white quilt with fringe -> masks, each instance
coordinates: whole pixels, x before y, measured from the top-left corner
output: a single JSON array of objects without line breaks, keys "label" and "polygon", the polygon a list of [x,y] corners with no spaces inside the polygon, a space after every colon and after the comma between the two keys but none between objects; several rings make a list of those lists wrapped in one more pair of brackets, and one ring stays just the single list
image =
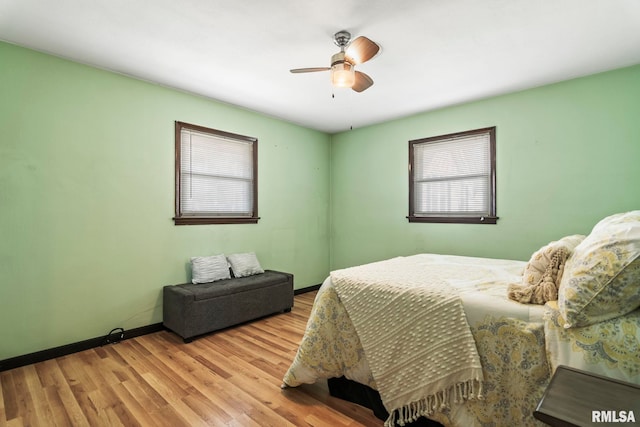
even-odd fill
[{"label": "white quilt with fringe", "polygon": [[403,424],[451,406],[452,402],[481,398],[482,368],[473,337],[457,290],[440,277],[428,259],[415,256],[397,258],[332,272],[331,277],[336,291],[355,327],[383,402],[391,415],[384,425]]},{"label": "white quilt with fringe", "polygon": [[[441,408],[428,417],[448,427],[477,427],[493,425],[537,427],[544,425],[531,415],[542,395],[550,375],[546,354],[542,316],[545,310],[545,306],[520,304],[507,298],[507,288],[510,283],[521,282],[525,262],[518,261],[431,254],[422,254],[405,258],[406,262],[421,264],[424,269],[421,283],[446,281],[462,299],[467,322],[470,326],[482,366],[484,380],[482,393],[485,399],[469,399],[458,402],[449,396],[451,408]],[[365,351],[353,322],[336,290],[332,278],[328,277],[318,292],[302,341],[290,366],[283,378],[283,386],[288,387],[314,383],[322,379],[343,376],[377,390],[381,389],[371,372],[369,356]],[[405,307],[401,307],[397,315],[391,315],[393,323],[401,324],[408,330],[430,326],[416,320]],[[428,365],[434,363],[447,365],[448,354],[444,354],[445,360],[436,360],[430,355],[411,358],[412,362]],[[405,346],[392,346],[394,357],[413,355]],[[439,328],[431,336],[447,337],[451,334],[441,322]],[[384,301],[374,301],[360,309],[372,309],[385,305]],[[425,394],[420,399],[438,392],[425,389]],[[407,418],[412,414],[410,409],[404,413]],[[417,306],[411,310],[421,312]],[[371,322],[382,323],[377,319]],[[389,372],[394,372],[390,365]]]}]

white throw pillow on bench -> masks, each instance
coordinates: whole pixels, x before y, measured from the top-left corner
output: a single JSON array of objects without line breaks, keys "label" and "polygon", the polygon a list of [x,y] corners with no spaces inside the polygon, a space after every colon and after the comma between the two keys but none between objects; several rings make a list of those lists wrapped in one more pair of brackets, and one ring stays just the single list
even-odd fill
[{"label": "white throw pillow on bench", "polygon": [[192,279],[193,284],[214,282],[214,281],[231,278],[230,277],[229,265],[224,254],[201,257],[191,257]]},{"label": "white throw pillow on bench", "polygon": [[264,273],[264,272],[254,252],[242,253],[229,255],[227,258],[235,277],[244,277]]}]

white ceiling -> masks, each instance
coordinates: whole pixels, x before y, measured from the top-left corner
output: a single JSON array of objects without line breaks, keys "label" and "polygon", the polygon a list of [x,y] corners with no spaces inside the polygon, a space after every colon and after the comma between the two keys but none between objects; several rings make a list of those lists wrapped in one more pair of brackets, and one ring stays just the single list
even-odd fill
[{"label": "white ceiling", "polygon": [[[80,62],[223,101],[322,131],[334,133],[420,112],[640,63],[640,0],[195,0],[0,0],[0,39]],[[373,77],[375,84],[363,93],[331,88],[328,72],[291,75],[290,68],[328,66],[331,55],[339,50],[333,43],[333,33],[345,29],[354,36],[364,35],[381,45],[381,54],[356,68]]]}]

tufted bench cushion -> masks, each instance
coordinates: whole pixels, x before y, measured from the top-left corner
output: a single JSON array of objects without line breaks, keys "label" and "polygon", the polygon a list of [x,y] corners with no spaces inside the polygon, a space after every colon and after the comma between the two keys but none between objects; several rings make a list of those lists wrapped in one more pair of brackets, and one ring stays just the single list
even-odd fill
[{"label": "tufted bench cushion", "polygon": [[264,273],[240,278],[232,278],[204,284],[190,284],[170,285],[163,288],[163,325],[180,335],[187,342],[191,341],[195,336],[221,329],[271,314],[290,310],[293,305],[293,274],[267,270]]}]

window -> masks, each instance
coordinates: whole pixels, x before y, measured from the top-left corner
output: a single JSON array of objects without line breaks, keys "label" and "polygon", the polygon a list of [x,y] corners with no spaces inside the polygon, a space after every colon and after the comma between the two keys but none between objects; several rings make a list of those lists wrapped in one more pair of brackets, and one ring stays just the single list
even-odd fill
[{"label": "window", "polygon": [[257,211],[257,139],[181,122],[175,122],[175,146],[176,192],[174,221],[176,225],[204,224],[258,223]]},{"label": "window", "polygon": [[495,127],[481,129],[409,141],[409,213],[408,222],[496,224],[498,217],[496,216]]}]

